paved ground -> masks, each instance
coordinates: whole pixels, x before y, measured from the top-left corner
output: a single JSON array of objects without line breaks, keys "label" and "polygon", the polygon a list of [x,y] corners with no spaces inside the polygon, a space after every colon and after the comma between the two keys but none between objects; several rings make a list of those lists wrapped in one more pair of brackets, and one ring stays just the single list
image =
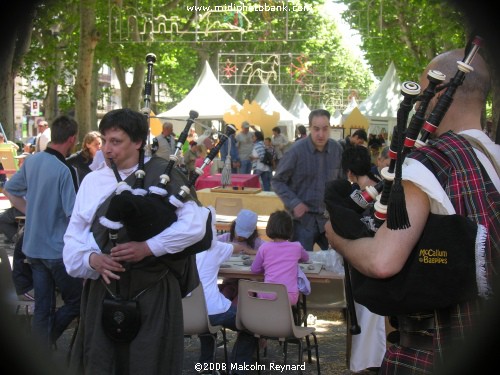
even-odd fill
[{"label": "paved ground", "polygon": [[[342,312],[329,310],[310,309],[309,312],[317,318],[315,324],[320,350],[320,363],[322,373],[330,375],[346,375],[351,373],[346,366],[346,326]],[[195,338],[185,338],[184,368],[183,375],[196,374],[195,366],[199,353],[199,340]],[[72,325],[57,342],[57,349],[53,354],[54,358],[51,362],[51,366],[55,366],[57,362],[64,368],[68,355],[71,339],[74,332],[74,325]],[[267,357],[262,358],[262,364],[269,368],[271,363],[276,364],[283,364],[282,347],[276,342],[268,341]],[[289,364],[295,363],[297,356],[297,346],[292,344],[289,347]],[[26,352],[18,351],[13,346],[15,357],[9,357],[14,362],[21,362],[26,356]],[[316,374],[316,368],[313,356],[313,364],[306,363],[304,374]],[[3,243],[5,237],[0,234],[0,246],[4,246],[9,255],[13,255],[13,245]],[[229,354],[235,339],[235,334],[228,330],[228,348]],[[217,359],[221,365],[224,358],[222,346],[217,353]],[[8,207],[8,201],[0,198],[0,209]],[[16,327],[20,332],[19,337],[27,333],[26,327]],[[36,350],[31,342],[23,344],[30,351]],[[277,371],[264,371],[263,374],[280,373]],[[285,374],[298,374],[297,370],[292,372],[281,372]],[[40,370],[32,374],[40,374],[45,373]]]}]

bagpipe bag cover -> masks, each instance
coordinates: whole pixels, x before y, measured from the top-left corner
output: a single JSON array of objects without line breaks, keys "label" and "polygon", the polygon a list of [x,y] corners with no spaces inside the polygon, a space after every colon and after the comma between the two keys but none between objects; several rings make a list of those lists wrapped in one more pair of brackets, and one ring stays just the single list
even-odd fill
[{"label": "bagpipe bag cover", "polygon": [[[443,308],[477,298],[484,285],[485,264],[484,247],[486,235],[484,227],[478,225],[469,219],[459,215],[439,215],[430,213],[421,238],[412,251],[403,268],[399,273],[389,278],[379,279],[367,277],[351,266],[351,277],[354,299],[374,313],[385,316],[407,314]],[[350,192],[342,182],[334,181],[327,184],[325,202],[333,229],[344,238],[355,239],[374,235],[361,220],[362,216],[350,200]]]}]

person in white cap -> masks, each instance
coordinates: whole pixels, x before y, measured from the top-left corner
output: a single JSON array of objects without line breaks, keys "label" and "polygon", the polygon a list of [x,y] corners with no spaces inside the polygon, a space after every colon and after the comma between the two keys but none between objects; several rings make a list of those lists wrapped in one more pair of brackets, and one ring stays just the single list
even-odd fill
[{"label": "person in white cap", "polygon": [[224,242],[241,244],[246,246],[244,250],[245,254],[255,255],[261,245],[266,242],[260,238],[257,229],[257,223],[258,217],[256,213],[247,209],[242,209],[238,214],[236,218],[232,223],[229,232],[222,234],[218,236],[218,241]]}]

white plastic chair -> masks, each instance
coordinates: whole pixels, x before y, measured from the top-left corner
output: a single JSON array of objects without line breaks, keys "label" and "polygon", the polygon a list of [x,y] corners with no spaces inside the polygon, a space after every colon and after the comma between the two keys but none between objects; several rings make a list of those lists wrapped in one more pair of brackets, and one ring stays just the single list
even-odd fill
[{"label": "white plastic chair", "polygon": [[[282,284],[267,283],[240,279],[238,291],[238,304],[236,320],[236,325],[239,330],[243,330],[252,334],[257,338],[261,338],[277,340],[283,343],[284,357],[284,364],[286,364],[287,358],[287,343],[292,342],[298,344],[298,364],[303,364],[303,352],[308,351],[308,362],[312,364],[311,352],[313,348],[315,349],[317,369],[318,375],[320,374],[319,349],[314,327],[309,327],[299,326],[295,324],[286,287]],[[260,347],[257,350],[257,360],[260,364]],[[309,339],[311,335],[314,340],[314,345],[311,345]],[[303,347],[303,339],[306,338],[306,347]],[[260,293],[265,293],[266,297],[259,297]]]},{"label": "white plastic chair", "polygon": [[[194,336],[207,336],[212,338],[214,343],[213,359],[213,363],[216,364],[217,338],[217,333],[221,332],[223,340],[225,360],[226,365],[228,364],[227,345],[225,326],[219,325],[215,326],[211,325],[208,315],[202,284],[200,283],[195,289],[182,300],[183,309],[184,331],[184,337],[192,338]],[[215,366],[213,366],[214,370],[212,374],[216,374]]]}]

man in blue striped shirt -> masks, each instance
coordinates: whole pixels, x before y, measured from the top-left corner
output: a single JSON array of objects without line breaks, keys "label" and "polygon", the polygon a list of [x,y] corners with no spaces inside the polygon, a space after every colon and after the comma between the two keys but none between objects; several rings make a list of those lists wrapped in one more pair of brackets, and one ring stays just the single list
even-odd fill
[{"label": "man in blue striped shirt", "polygon": [[294,219],[294,230],[293,241],[299,241],[306,250],[312,251],[315,243],[322,249],[328,249],[328,242],[325,236],[324,227],[327,220],[324,215],[325,208],[324,199],[325,186],[326,182],[344,177],[341,166],[342,147],[338,142],[330,137],[330,113],[323,109],[312,110],[309,116],[309,128],[310,132],[308,136],[294,143],[284,155],[277,168],[272,180],[272,187]]}]

